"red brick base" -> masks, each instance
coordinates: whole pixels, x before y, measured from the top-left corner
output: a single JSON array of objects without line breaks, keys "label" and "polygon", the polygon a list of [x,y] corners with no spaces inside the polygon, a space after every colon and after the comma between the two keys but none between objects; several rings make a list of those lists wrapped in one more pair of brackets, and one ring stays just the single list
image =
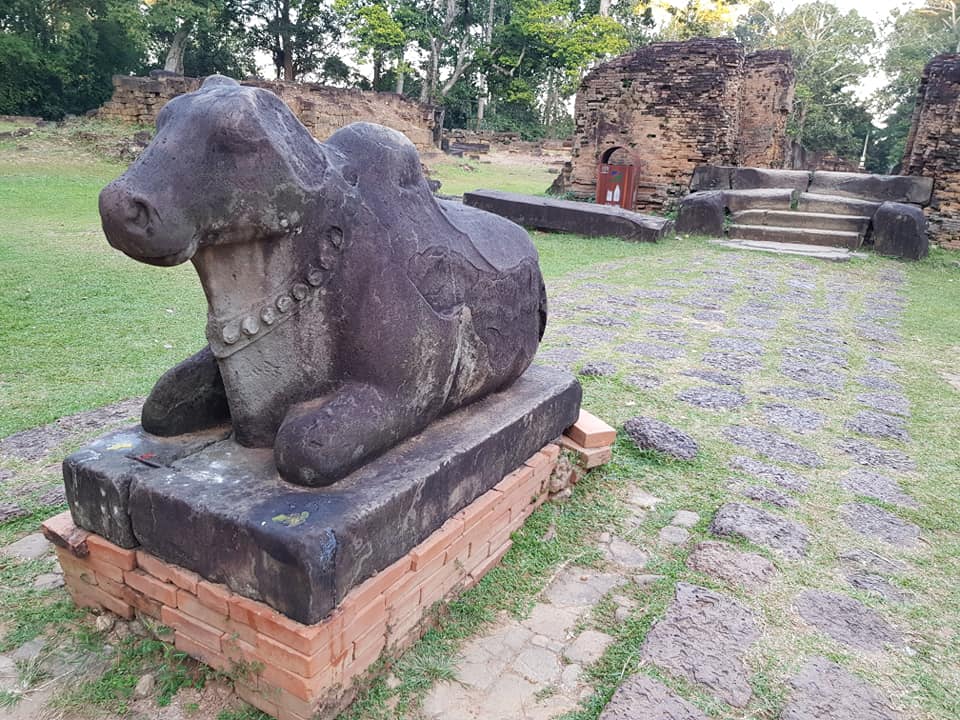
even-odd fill
[{"label": "red brick base", "polygon": [[[305,720],[314,716],[333,717],[355,697],[366,671],[384,654],[395,656],[418,640],[428,625],[435,602],[452,599],[478,582],[510,550],[511,536],[542,503],[580,478],[571,462],[558,462],[561,446],[551,443],[448,521],[404,557],[351,590],[345,599],[323,622],[308,626],[293,621],[260,602],[242,597],[183,568],[171,565],[145,552],[120,548],[98,536],[75,527],[68,512],[46,520],[43,532],[56,546],[68,590],[78,606],[110,611],[122,617],[147,616],[170,628],[176,648],[233,678],[240,697],[278,720]],[[585,413],[570,432],[578,441],[563,437],[565,450],[575,453],[581,469],[609,459],[613,433],[610,427]]]}]

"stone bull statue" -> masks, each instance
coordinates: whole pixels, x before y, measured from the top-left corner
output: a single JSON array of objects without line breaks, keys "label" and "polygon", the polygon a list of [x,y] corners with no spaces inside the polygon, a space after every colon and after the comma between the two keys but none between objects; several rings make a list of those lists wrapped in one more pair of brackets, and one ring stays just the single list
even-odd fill
[{"label": "stone bull statue", "polygon": [[371,123],[353,123],[322,143],[316,141],[276,95],[212,75],[198,91],[173,99],[158,113],[156,137],[126,173],[101,191],[100,214],[109,244],[143,263],[168,266],[192,260],[208,300],[207,347],[162,375],[143,407],[142,426],[147,432],[168,437],[232,422],[235,440],[246,447],[272,447],[279,472],[286,480],[303,485],[328,485],[445,414],[511,384],[530,365],[546,323],[546,299],[536,251],[524,229],[497,216],[433,198],[424,179],[415,147],[400,133]]}]

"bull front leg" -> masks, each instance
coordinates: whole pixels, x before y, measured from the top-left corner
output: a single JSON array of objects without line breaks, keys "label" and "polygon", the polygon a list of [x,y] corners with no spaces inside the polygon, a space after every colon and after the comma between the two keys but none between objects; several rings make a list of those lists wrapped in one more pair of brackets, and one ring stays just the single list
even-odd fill
[{"label": "bull front leg", "polygon": [[141,423],[144,430],[155,435],[168,437],[207,429],[230,422],[230,413],[220,371],[212,351],[207,346],[164,373],[157,382],[145,402],[141,414]]},{"label": "bull front leg", "polygon": [[393,445],[407,430],[401,409],[402,403],[370,384],[351,382],[343,385],[329,395],[292,406],[288,411],[278,432],[274,447],[275,460],[281,476],[289,482],[309,486],[324,486],[332,484],[383,450]]}]

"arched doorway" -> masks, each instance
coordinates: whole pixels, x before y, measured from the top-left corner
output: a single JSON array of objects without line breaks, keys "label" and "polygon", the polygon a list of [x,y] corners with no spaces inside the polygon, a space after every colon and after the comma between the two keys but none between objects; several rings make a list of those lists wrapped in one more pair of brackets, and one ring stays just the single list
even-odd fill
[{"label": "arched doorway", "polygon": [[598,204],[622,207],[633,211],[636,186],[634,159],[628,150],[621,146],[614,146],[603,152],[598,170],[596,200]]}]

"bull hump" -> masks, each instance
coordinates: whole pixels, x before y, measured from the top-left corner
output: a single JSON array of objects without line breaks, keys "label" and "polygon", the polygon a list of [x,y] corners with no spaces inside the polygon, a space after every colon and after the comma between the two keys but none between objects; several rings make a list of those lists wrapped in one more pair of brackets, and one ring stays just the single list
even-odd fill
[{"label": "bull hump", "polygon": [[516,267],[526,260],[537,259],[536,251],[526,231],[506,219],[465,206],[461,203],[439,200],[437,202],[447,221],[462,234],[470,248],[457,248],[463,255],[469,258],[475,253],[494,269],[500,273]]}]

